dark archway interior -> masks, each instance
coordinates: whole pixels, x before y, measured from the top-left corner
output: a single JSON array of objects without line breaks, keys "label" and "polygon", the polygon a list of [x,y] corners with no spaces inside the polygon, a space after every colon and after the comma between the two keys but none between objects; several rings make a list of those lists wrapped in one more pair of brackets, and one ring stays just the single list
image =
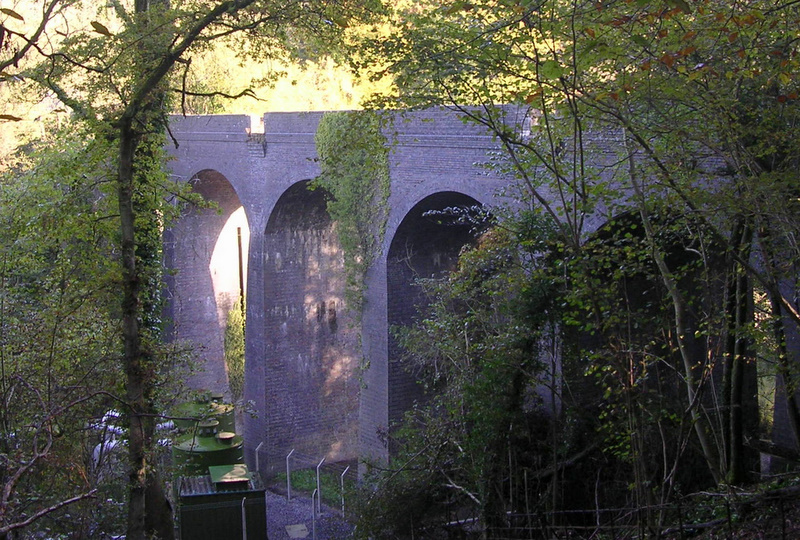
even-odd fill
[{"label": "dark archway interior", "polygon": [[293,185],[284,192],[277,202],[270,216],[266,231],[267,236],[281,230],[301,230],[318,229],[330,226],[331,220],[326,207],[328,195],[324,188],[311,189],[308,180]]},{"label": "dark archway interior", "polygon": [[221,212],[217,215],[224,216],[229,215],[242,206],[241,202],[232,185],[225,176],[217,171],[211,170],[206,170],[197,174],[190,182],[193,192],[199,194],[205,201],[212,201],[218,205]]},{"label": "dark archway interior", "polygon": [[[465,245],[473,244],[476,238],[472,223],[464,223],[444,210],[455,208],[469,209],[481,205],[474,199],[458,192],[440,192],[425,198],[411,209],[400,224],[390,246],[387,262],[387,303],[389,327],[407,326],[413,323],[427,304],[422,288],[417,283],[418,278],[436,278],[444,276],[456,267],[459,254]],[[403,353],[390,331],[388,355],[388,369],[389,420],[392,425],[401,420],[403,415],[415,402],[424,401],[424,392],[403,366]]]}]

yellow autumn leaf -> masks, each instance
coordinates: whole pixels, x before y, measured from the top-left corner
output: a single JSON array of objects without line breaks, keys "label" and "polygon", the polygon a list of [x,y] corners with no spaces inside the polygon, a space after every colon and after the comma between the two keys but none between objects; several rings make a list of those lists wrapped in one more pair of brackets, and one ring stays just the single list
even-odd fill
[{"label": "yellow autumn leaf", "polygon": [[24,19],[20,14],[13,10],[8,8],[0,8],[0,12],[1,12],[15,19],[22,21],[24,21]]},{"label": "yellow autumn leaf", "polygon": [[106,36],[111,37],[112,35],[108,28],[102,24],[96,21],[91,21],[91,25],[96,32]]}]

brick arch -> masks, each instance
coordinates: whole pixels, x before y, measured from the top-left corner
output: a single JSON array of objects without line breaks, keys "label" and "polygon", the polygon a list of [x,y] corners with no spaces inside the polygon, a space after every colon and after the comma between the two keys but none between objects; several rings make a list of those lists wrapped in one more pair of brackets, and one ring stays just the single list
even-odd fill
[{"label": "brick arch", "polygon": [[319,189],[310,189],[308,180],[294,183],[280,195],[271,212],[264,231],[259,275],[263,317],[253,324],[248,321],[248,330],[261,336],[263,354],[256,361],[263,362],[263,387],[253,385],[248,394],[259,411],[259,417],[246,420],[250,425],[245,432],[262,434],[258,438],[266,444],[259,452],[265,455],[271,469],[277,458],[284,456],[291,450],[329,460],[351,459],[357,452],[358,383],[356,371],[359,362],[356,352],[357,338],[354,319],[347,309],[344,298],[344,261],[336,229],[326,210],[326,191]]},{"label": "brick arch", "polygon": [[[256,417],[244,416],[245,455],[249,465],[268,473],[282,468],[286,453],[292,448],[332,459],[362,457],[381,461],[388,456],[381,436],[388,424],[387,254],[400,226],[415,205],[433,194],[457,192],[488,204],[498,189],[508,185],[509,179],[474,166],[487,161],[497,144],[482,128],[464,123],[459,116],[443,109],[406,114],[392,129],[396,140],[389,158],[391,189],[386,237],[366,276],[364,310],[360,321],[353,320],[340,300],[344,275],[333,267],[338,251],[334,225],[326,221],[322,205],[307,188],[307,180],[320,174],[313,137],[323,113],[272,113],[264,116],[263,134],[255,134],[248,118],[240,116],[173,118],[172,131],[181,146],[168,148],[175,159],[169,163],[176,178],[190,180],[198,170],[213,170],[230,180],[245,208],[252,233],[248,269],[245,399],[252,402]],[[288,271],[316,266],[325,274],[324,279],[289,279]],[[327,322],[328,311],[336,312],[335,333]],[[333,310],[324,294],[336,297]],[[278,252],[282,266],[277,270]]]},{"label": "brick arch", "polygon": [[[482,205],[472,197],[455,191],[443,191],[429,195],[414,205],[405,215],[397,228],[391,241],[387,257],[386,277],[387,289],[387,318],[389,327],[410,325],[427,304],[423,292],[416,282],[417,278],[442,277],[455,268],[461,249],[475,241],[474,225],[440,214],[429,214],[451,208],[467,209]],[[425,399],[422,390],[405,368],[402,361],[403,352],[390,332],[388,340],[388,411],[390,425],[400,421],[404,413],[416,402]]]},{"label": "brick arch", "polygon": [[228,392],[228,385],[224,357],[224,333],[228,315],[235,303],[246,290],[247,263],[250,233],[247,217],[237,192],[229,180],[221,173],[212,169],[205,169],[195,174],[189,182],[193,191],[210,203],[209,207],[187,206],[183,214],[170,230],[171,241],[167,251],[170,258],[180,264],[170,288],[172,295],[171,304],[173,320],[180,322],[174,328],[174,334],[177,339],[195,343],[201,369],[188,383],[194,388]]}]

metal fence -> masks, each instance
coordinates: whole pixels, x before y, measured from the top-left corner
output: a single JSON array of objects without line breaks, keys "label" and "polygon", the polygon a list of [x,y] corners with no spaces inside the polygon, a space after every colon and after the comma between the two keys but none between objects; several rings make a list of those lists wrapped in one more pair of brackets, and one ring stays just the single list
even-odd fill
[{"label": "metal fence", "polygon": [[315,480],[313,488],[317,491],[316,502],[316,513],[322,513],[322,500],[327,501],[327,505],[340,511],[344,517],[347,512],[347,497],[346,480],[356,481],[357,469],[349,463],[329,462],[323,457],[315,457],[292,450],[286,455],[285,466],[287,499],[291,500],[293,491],[297,487],[293,485],[292,473],[300,471],[313,471]]},{"label": "metal fence", "polygon": [[477,523],[456,522],[449,524],[469,534],[470,529],[477,535],[494,540],[585,539],[621,540],[630,539],[690,539],[713,529],[716,538],[736,538],[740,537],[788,540],[800,538],[800,511],[800,493],[792,490],[767,495],[749,496],[729,496],[715,495],[713,501],[695,502],[690,499],[678,504],[650,506],[646,507],[556,511],[543,513],[507,513],[500,522],[487,527]]}]

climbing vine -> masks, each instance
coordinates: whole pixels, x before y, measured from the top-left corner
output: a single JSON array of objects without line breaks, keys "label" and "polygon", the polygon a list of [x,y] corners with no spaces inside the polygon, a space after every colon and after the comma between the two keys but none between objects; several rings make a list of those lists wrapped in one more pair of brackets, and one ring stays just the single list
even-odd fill
[{"label": "climbing vine", "polygon": [[316,145],[321,171],[314,184],[330,193],[327,208],[332,219],[337,223],[339,238],[344,254],[346,281],[345,299],[355,312],[360,312],[363,302],[364,277],[369,266],[379,252],[384,236],[388,214],[387,206],[390,189],[387,140],[381,130],[381,119],[376,113],[364,111],[326,113],[321,120],[316,135]]}]

